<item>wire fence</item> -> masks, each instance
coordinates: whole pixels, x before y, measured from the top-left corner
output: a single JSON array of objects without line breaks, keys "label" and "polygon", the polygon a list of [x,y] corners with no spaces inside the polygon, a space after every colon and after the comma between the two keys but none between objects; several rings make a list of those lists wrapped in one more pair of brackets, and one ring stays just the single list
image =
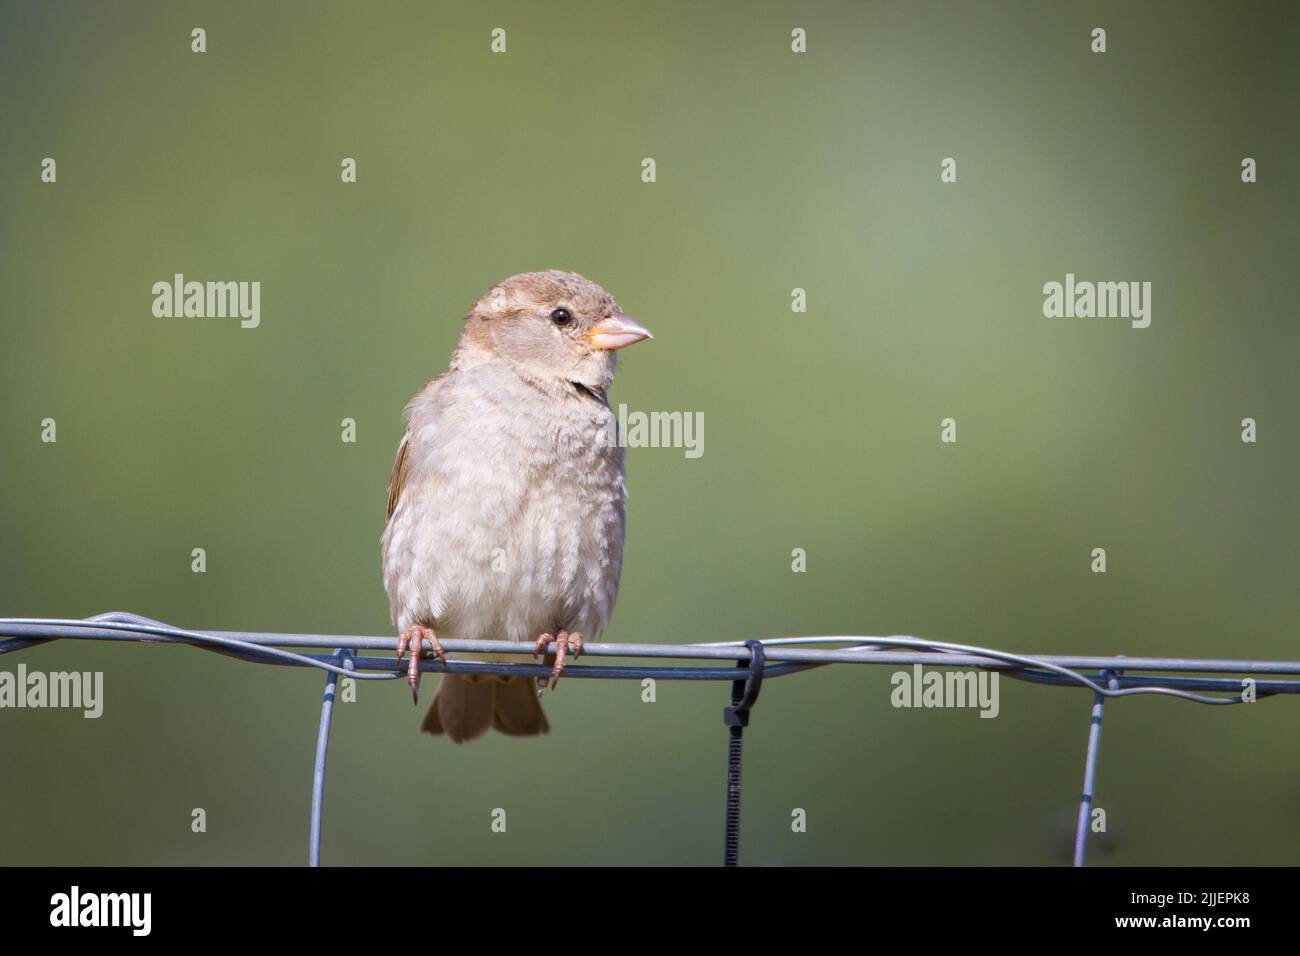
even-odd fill
[{"label": "wire fence", "polygon": [[[564,679],[640,679],[732,682],[730,702],[723,714],[728,733],[724,865],[739,863],[741,741],[764,680],[830,665],[915,665],[944,670],[989,670],[1006,677],[1044,685],[1085,687],[1093,692],[1073,858],[1074,866],[1083,866],[1096,776],[1105,699],[1150,694],[1216,707],[1248,703],[1280,694],[1300,694],[1300,678],[1299,662],[1116,656],[1021,655],[985,647],[907,637],[820,636],[694,644],[584,644],[581,657],[686,663],[568,664]],[[112,612],[85,619],[0,618],[0,656],[60,639],[186,644],[253,663],[320,668],[327,673],[315,753],[309,833],[309,866],[319,866],[324,804],[324,788],[335,694],[340,676],[361,680],[404,679],[407,667],[395,661],[396,637],[185,630],[129,612]],[[550,664],[424,659],[418,665],[422,672],[546,677],[552,674]],[[513,642],[442,640],[447,653],[489,653],[534,658],[534,647]],[[361,656],[364,651],[385,651],[387,656]]]}]

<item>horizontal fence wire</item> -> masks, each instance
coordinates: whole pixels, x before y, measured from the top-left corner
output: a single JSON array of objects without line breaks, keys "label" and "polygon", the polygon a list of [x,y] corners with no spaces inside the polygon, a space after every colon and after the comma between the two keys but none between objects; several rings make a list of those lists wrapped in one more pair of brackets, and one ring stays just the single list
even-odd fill
[{"label": "horizontal fence wire", "polygon": [[[1103,700],[1138,695],[1162,696],[1212,706],[1234,705],[1281,694],[1300,694],[1300,661],[1109,656],[1017,654],[986,647],[905,636],[855,636],[833,635],[687,644],[636,644],[584,643],[581,657],[682,663],[567,664],[564,679],[639,679],[737,682],[738,678],[760,681],[825,666],[842,664],[911,665],[950,670],[980,669],[1036,684],[1090,689],[1093,699],[1074,857],[1075,865],[1082,865],[1099,748]],[[85,619],[0,618],[0,656],[55,640],[97,640],[190,645],[247,662],[322,669],[327,674],[313,777],[309,863],[319,863],[325,770],[337,677],[365,680],[397,680],[406,676],[406,665],[395,662],[396,637],[187,630],[132,613],[112,612]],[[521,657],[520,662],[422,659],[421,672],[546,677],[553,671],[549,664],[536,663],[534,646],[510,641],[440,640],[447,653],[486,653]],[[734,775],[739,788],[739,746],[735,746]],[[735,860],[731,840],[729,806],[728,860]],[[388,656],[361,656],[361,652],[383,650]],[[751,649],[754,642],[762,645],[760,654]]]}]

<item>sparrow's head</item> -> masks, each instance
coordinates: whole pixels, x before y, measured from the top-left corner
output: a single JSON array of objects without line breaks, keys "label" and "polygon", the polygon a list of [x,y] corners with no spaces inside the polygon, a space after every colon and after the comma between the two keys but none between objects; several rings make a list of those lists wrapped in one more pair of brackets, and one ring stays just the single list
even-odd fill
[{"label": "sparrow's head", "polygon": [[558,271],[517,274],[488,289],[468,313],[463,339],[513,365],[523,376],[538,381],[569,382],[601,393],[610,386],[617,362],[616,351],[652,336],[649,331],[622,313],[614,299],[602,287],[578,274]]}]

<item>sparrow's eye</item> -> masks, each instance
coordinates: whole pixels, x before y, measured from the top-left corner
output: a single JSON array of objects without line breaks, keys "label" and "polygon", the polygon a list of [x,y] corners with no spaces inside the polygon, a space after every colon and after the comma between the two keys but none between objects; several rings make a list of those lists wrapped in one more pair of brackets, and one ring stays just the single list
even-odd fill
[{"label": "sparrow's eye", "polygon": [[566,308],[557,308],[550,315],[551,320],[558,326],[567,326],[572,320],[572,314]]}]

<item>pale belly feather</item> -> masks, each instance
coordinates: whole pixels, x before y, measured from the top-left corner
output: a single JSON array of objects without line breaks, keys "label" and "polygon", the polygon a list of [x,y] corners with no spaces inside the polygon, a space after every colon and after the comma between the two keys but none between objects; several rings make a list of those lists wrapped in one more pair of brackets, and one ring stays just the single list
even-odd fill
[{"label": "pale belly feather", "polygon": [[621,567],[625,514],[623,450],[593,438],[601,427],[613,428],[609,409],[588,399],[565,404],[566,415],[545,420],[516,411],[507,428],[488,438],[446,411],[422,421],[418,408],[409,422],[413,441],[431,443],[436,453],[417,455],[383,539],[383,569],[394,622],[400,630],[417,623],[430,624],[443,639],[500,639],[533,642],[540,634],[565,629],[596,640],[612,615]]}]

